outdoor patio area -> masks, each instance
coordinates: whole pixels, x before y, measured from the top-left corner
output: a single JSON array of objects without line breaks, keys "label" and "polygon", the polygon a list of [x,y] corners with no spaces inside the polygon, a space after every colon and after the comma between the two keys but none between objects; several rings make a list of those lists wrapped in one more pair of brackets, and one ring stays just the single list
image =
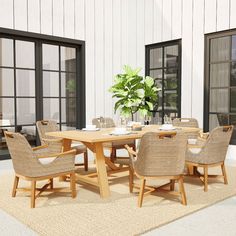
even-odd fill
[{"label": "outdoor patio area", "polygon": [[219,235],[235,236],[234,223],[236,219],[236,73],[236,0],[35,0],[0,0],[0,211],[0,235],[176,235]]}]

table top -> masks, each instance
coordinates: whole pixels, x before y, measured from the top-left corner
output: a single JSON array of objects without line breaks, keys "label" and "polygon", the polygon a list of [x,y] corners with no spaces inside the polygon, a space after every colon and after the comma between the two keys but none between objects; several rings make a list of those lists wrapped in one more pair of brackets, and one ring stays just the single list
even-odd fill
[{"label": "table top", "polygon": [[71,139],[72,140],[91,143],[102,142],[108,142],[121,140],[136,139],[140,139],[144,134],[148,132],[167,133],[171,133],[174,131],[178,132],[177,133],[181,132],[188,133],[199,133],[200,129],[198,128],[177,127],[175,128],[177,129],[168,131],[160,130],[160,125],[150,125],[143,127],[142,131],[130,131],[130,134],[120,135],[114,135],[110,133],[115,130],[113,129],[115,128],[103,128],[98,131],[88,131],[76,130],[64,131],[50,132],[46,133],[46,135],[59,138]]}]

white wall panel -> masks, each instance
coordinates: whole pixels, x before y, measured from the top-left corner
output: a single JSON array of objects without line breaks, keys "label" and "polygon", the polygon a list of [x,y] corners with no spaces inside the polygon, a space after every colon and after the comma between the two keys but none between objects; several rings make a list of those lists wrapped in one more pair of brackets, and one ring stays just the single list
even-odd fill
[{"label": "white wall panel", "polygon": [[192,106],[191,108],[192,102],[191,96],[192,88],[192,8],[193,8],[192,4],[192,0],[183,0],[183,12],[182,45],[182,81],[181,86],[182,84],[181,93],[182,97],[181,98],[181,113],[182,117],[191,117],[192,113]]},{"label": "white wall panel", "polygon": [[231,0],[230,3],[230,28],[236,28],[236,13],[235,15],[236,9],[236,0]]},{"label": "white wall panel", "polygon": [[217,0],[205,0],[205,33],[209,33],[214,32],[216,31],[217,13]]},{"label": "white wall panel", "polygon": [[14,18],[13,13],[14,11],[13,0],[0,0],[0,26],[6,28],[14,28]]},{"label": "white wall panel", "polygon": [[113,80],[113,62],[112,57],[113,41],[112,32],[113,28],[112,13],[112,8],[113,6],[112,1],[108,0],[104,0],[104,68],[103,66],[104,72],[104,100],[105,114],[103,114],[107,117],[113,117],[113,113],[112,94],[108,91],[112,84]]},{"label": "white wall panel", "polygon": [[229,28],[229,17],[230,19],[229,12],[230,14],[229,5],[229,0],[217,0],[217,31],[219,31],[224,30]]},{"label": "white wall panel", "polygon": [[95,28],[94,23],[94,0],[86,0],[85,5],[85,15],[86,33],[85,37],[86,43],[86,119],[87,123],[91,122],[92,118],[94,118],[96,113],[95,98],[95,81],[94,60],[94,52],[95,48],[94,39],[94,32]]},{"label": "white wall panel", "polygon": [[95,95],[96,113],[96,117],[103,116],[104,116],[105,111],[104,102],[105,102],[104,97],[104,47],[104,14],[103,1],[105,0],[99,1],[95,1],[95,68]]},{"label": "white wall panel", "polygon": [[181,38],[182,34],[182,0],[172,0],[172,39],[177,39]]},{"label": "white wall panel", "polygon": [[64,19],[63,21],[64,13],[64,5],[63,0],[53,0],[53,31],[53,35],[63,37],[64,35]]},{"label": "white wall panel", "polygon": [[128,8],[128,1],[124,0],[121,0],[121,59],[122,67],[124,66],[122,65],[128,64],[128,22],[129,20],[128,15],[129,17]]},{"label": "white wall panel", "polygon": [[162,25],[163,23],[162,30],[162,41],[167,41],[171,40],[171,33],[172,13],[172,9],[171,0],[164,0],[163,3],[163,18]]},{"label": "white wall panel", "polygon": [[64,31],[65,35],[64,36],[68,38],[74,38],[75,34],[74,29],[75,31],[75,19],[74,0],[64,0],[64,21],[65,27]]},{"label": "white wall panel", "polygon": [[193,55],[192,61],[193,59],[192,66],[193,64],[192,71],[192,117],[196,118],[198,120],[200,128],[201,127],[203,127],[203,107],[204,85],[204,0],[194,0],[193,3],[193,47],[192,51]]},{"label": "white wall panel", "polygon": [[158,42],[162,41],[162,31],[163,23],[162,25],[163,19],[163,0],[154,0],[154,4],[153,9],[154,9],[153,18],[153,42]]},{"label": "white wall panel", "polygon": [[154,10],[154,0],[146,0],[144,1],[145,3],[144,7],[145,11],[145,33],[144,31],[145,37],[145,44],[151,44],[153,42],[154,24],[153,20]]},{"label": "white wall panel", "polygon": [[85,14],[84,10],[85,6],[85,0],[75,0],[75,38],[77,39],[84,40],[85,38]]},{"label": "white wall panel", "polygon": [[27,0],[14,0],[14,23],[15,29],[19,30],[23,30],[27,31],[28,27],[28,23],[27,4]]},{"label": "white wall panel", "polygon": [[33,32],[40,33],[40,10],[41,12],[40,5],[40,0],[31,0],[29,1],[28,2],[28,31]]},{"label": "white wall panel", "polygon": [[41,22],[41,33],[44,34],[52,35],[52,0],[41,0],[41,18],[40,16]]},{"label": "white wall panel", "polygon": [[141,73],[144,74],[145,72],[144,68],[145,66],[145,36],[143,32],[145,32],[144,13],[144,1],[146,0],[141,0],[137,1],[137,26],[136,24],[137,30],[137,49],[136,47],[137,55],[137,67],[141,67],[142,69]]}]

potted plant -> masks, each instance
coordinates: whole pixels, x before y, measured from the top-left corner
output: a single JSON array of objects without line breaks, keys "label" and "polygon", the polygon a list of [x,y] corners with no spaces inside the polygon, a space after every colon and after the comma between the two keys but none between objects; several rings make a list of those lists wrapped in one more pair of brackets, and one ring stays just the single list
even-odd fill
[{"label": "potted plant", "polygon": [[115,84],[108,90],[113,93],[112,97],[117,99],[116,103],[114,108],[115,112],[119,109],[122,117],[131,117],[132,121],[134,120],[134,113],[139,112],[141,116],[150,116],[154,106],[158,101],[158,96],[157,92],[161,89],[156,87],[154,83],[154,79],[149,76],[143,77],[138,74],[141,70],[140,68],[134,69],[127,65],[124,65],[124,73],[116,75],[115,80]]}]

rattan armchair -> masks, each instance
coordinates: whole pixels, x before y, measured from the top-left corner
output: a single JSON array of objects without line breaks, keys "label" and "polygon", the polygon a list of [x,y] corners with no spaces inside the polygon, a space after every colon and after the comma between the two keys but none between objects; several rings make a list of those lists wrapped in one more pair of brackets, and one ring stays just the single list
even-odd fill
[{"label": "rattan armchair", "polygon": [[[52,132],[59,131],[59,128],[55,120],[41,120],[41,121],[37,121],[36,124],[39,136],[41,143],[41,145],[48,145],[48,150],[46,150],[50,153],[59,153],[63,151],[62,149],[63,147],[63,139],[56,138],[49,136],[46,135],[47,132]],[[83,165],[86,172],[88,169],[88,155],[86,146],[81,143],[81,144],[71,147],[76,150],[76,155],[81,154],[85,155],[84,156],[84,163],[80,164],[76,163],[75,165],[78,166]],[[41,152],[41,150],[37,151],[40,152]]]},{"label": "rattan armchair", "polygon": [[[117,157],[117,150],[121,149],[125,149],[125,146],[126,144],[133,148],[135,151],[135,140],[127,140],[125,141],[121,140],[123,141],[117,141],[104,143],[103,145],[104,149],[108,149],[110,152],[110,157],[112,162],[122,165],[129,165],[129,157]],[[91,121],[94,126],[95,124],[97,128],[111,128],[115,127],[115,124],[112,118],[105,117],[101,117],[99,118],[95,118]]]},{"label": "rattan armchair", "polygon": [[[186,154],[186,165],[194,167],[193,174],[201,179],[204,184],[204,191],[208,191],[208,178],[215,177],[219,177],[224,178],[224,183],[227,184],[228,182],[224,163],[228,147],[233,130],[233,126],[220,126],[222,127],[217,127],[211,131],[209,135],[204,144],[200,150],[200,152],[196,153],[189,149]],[[217,166],[221,166],[222,175],[208,175],[208,168]],[[203,176],[197,169],[199,167],[203,167],[204,172]]]},{"label": "rattan armchair", "polygon": [[[18,133],[5,132],[6,141],[13,162],[13,166],[15,171],[15,177],[13,189],[12,193],[12,197],[15,197],[17,191],[31,191],[31,208],[35,208],[35,199],[44,191],[57,191],[58,189],[53,189],[53,178],[68,175],[70,175],[70,189],[72,194],[72,198],[76,198],[75,173],[74,161],[75,155],[75,149],[64,153],[54,154],[55,159],[51,162],[47,164],[43,164],[39,161],[39,157],[36,155],[24,136]],[[31,189],[19,188],[18,187],[19,180],[20,178],[31,182]],[[47,180],[48,179],[50,181],[41,188],[36,188],[36,181]],[[38,192],[36,195],[36,190]]]},{"label": "rattan armchair", "polygon": [[[163,190],[163,187],[167,187],[170,186],[171,193],[180,195],[182,199],[182,204],[186,205],[187,204],[185,192],[183,182],[183,176],[185,161],[185,156],[187,141],[186,135],[176,135],[176,133],[170,134],[169,132],[167,135],[163,134],[159,135],[153,132],[148,133],[144,134],[141,140],[139,150],[138,152],[133,151],[130,147],[126,146],[130,154],[132,168],[137,177],[141,180],[138,202],[138,206],[141,207],[142,205],[143,199],[146,180],[151,179],[166,179],[171,181],[167,184],[159,187],[158,190]],[[133,176],[131,176],[129,181],[130,187],[130,191],[133,192]],[[174,191],[176,180],[179,184],[179,193]],[[155,188],[151,188],[148,186],[146,187],[149,191],[144,194],[147,194],[157,189]]]}]

